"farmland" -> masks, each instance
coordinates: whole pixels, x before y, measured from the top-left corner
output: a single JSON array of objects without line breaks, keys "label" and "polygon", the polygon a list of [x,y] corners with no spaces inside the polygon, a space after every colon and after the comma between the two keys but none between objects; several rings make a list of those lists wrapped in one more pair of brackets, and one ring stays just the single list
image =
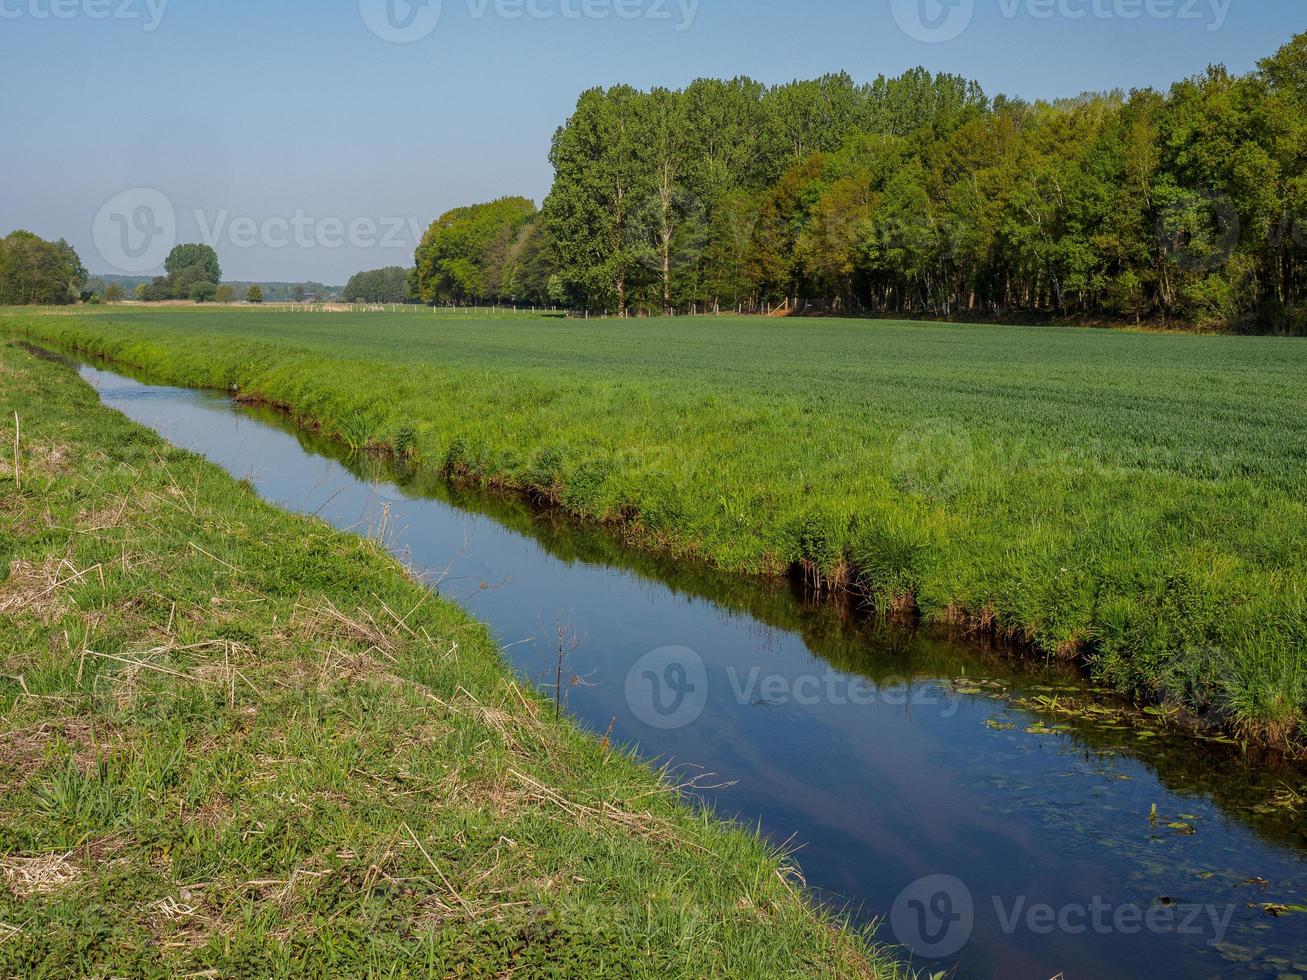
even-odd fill
[{"label": "farmland", "polygon": [[928,620],[961,621],[1019,639],[1040,656],[1083,658],[1097,679],[1127,693],[1221,719],[1246,736],[1299,744],[1307,696],[1307,391],[1307,349],[1286,339],[826,319],[771,321],[699,318],[575,321],[503,315],[293,314],[244,310],[154,310],[131,308],[62,315],[11,313],[0,318],[5,330],[110,356],[178,383],[219,387],[285,407],[352,446],[396,449],[424,467],[486,484],[526,489],[585,518],[621,525],[631,543],[755,575],[802,570],[825,587],[854,589],[886,609],[916,609]]}]

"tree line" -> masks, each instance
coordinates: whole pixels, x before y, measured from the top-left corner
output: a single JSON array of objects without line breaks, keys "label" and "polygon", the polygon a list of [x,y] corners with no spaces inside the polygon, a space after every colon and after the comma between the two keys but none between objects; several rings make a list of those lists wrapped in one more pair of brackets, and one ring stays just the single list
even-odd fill
[{"label": "tree line", "polygon": [[844,73],[772,87],[748,79],[700,80],[681,90],[616,87],[586,91],[552,141],[553,187],[539,212],[523,197],[453,210],[434,223],[417,250],[413,287],[425,302],[552,302],[612,313],[763,309],[790,301],[838,312],[1088,318],[1301,332],[1307,329],[1307,173],[1307,34],[1302,34],[1243,76],[1215,66],[1162,92],[1151,89],[1091,94],[1050,102],[988,96],[972,80],[922,69],[860,85]]},{"label": "tree line", "polygon": [[[173,247],[165,261],[165,275],[154,278],[151,282],[138,285],[135,294],[138,301],[153,302],[178,299],[190,299],[196,302],[231,301],[233,294],[231,288],[221,286],[221,265],[216,251],[210,245],[195,243],[184,243]],[[220,290],[224,290],[220,298]]]},{"label": "tree line", "polygon": [[351,303],[366,303],[397,304],[413,302],[412,287],[412,276],[411,271],[397,265],[380,269],[360,272],[351,277],[341,293],[341,300]]},{"label": "tree line", "polygon": [[[1098,93],[1050,102],[987,96],[973,80],[919,69],[860,85],[845,73],[771,87],[747,78],[698,80],[682,90],[617,87],[586,90],[552,140],[553,187],[540,209],[521,196],[458,208],[434,221],[417,247],[414,269],[386,268],[354,275],[341,297],[356,302],[555,304],[613,314],[764,310],[792,302],[831,312],[1156,321],[1207,328],[1307,332],[1307,32],[1242,76],[1217,65],[1168,89]],[[20,231],[0,240],[0,303],[65,303],[85,299],[86,271],[70,246]],[[232,300],[212,247],[187,243],[172,250],[163,275],[137,288],[137,299]]]},{"label": "tree line", "polygon": [[89,275],[74,249],[65,241],[49,242],[28,231],[17,230],[0,240],[0,305],[60,305],[78,302]]}]

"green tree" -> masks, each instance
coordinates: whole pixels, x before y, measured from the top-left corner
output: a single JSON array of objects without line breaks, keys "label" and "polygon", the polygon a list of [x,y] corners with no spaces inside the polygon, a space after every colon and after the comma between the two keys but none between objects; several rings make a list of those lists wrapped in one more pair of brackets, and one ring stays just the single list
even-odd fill
[{"label": "green tree", "polygon": [[108,285],[105,291],[105,298],[107,302],[112,304],[122,302],[124,298],[124,292],[120,284],[113,283]]},{"label": "green tree", "polygon": [[141,298],[148,302],[158,302],[167,300],[175,297],[174,287],[167,277],[160,276],[153,279],[150,283],[146,285]]},{"label": "green tree", "polygon": [[552,302],[551,285],[556,267],[555,247],[553,237],[538,216],[522,226],[505,263],[500,290],[502,298],[512,303],[543,306]]},{"label": "green tree", "polygon": [[76,253],[65,241],[48,242],[30,232],[19,230],[0,240],[0,305],[30,305],[67,304],[78,301],[88,278],[87,273]]},{"label": "green tree", "polygon": [[406,303],[410,301],[410,270],[396,266],[357,273],[352,276],[342,291],[341,298],[347,302],[381,303],[390,304]]},{"label": "green tree", "polygon": [[223,284],[217,286],[216,292],[214,297],[215,301],[221,304],[228,304],[232,302],[234,298],[234,290],[232,286]]},{"label": "green tree", "polygon": [[639,208],[654,180],[641,138],[639,114],[642,95],[629,86],[616,86],[608,90],[594,89],[582,94],[571,118],[555,135],[550,158],[555,170],[555,182],[543,209],[547,225],[556,242],[559,281],[571,302],[625,314],[631,289],[641,275],[640,255],[644,250]]},{"label": "green tree", "polygon": [[189,294],[189,298],[196,303],[203,303],[212,302],[216,299],[219,286],[212,282],[196,282],[191,288]]},{"label": "green tree", "polygon": [[205,282],[216,283],[221,281],[222,271],[216,251],[207,244],[187,243],[174,247],[165,261],[165,268],[172,298],[187,298],[192,288],[199,283]]},{"label": "green tree", "polygon": [[261,304],[264,300],[264,294],[261,286],[254,284],[248,287],[245,294],[245,302],[253,304]]},{"label": "green tree", "polygon": [[530,200],[518,197],[506,197],[492,202],[455,209],[444,214],[428,228],[416,250],[416,285],[419,298],[427,303],[478,301],[497,301],[507,297],[505,282],[522,229],[536,216],[535,206]]}]

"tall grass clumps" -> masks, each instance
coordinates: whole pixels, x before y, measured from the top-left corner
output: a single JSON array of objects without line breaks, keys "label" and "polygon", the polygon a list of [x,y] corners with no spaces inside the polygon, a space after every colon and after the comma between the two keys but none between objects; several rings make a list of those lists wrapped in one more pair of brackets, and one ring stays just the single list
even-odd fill
[{"label": "tall grass clumps", "polygon": [[690,809],[648,769],[555,716],[544,698],[516,683],[486,629],[414,581],[376,545],[263,504],[250,487],[105,408],[75,375],[0,340],[0,417],[21,420],[16,467],[11,426],[0,454],[0,976],[182,976],[893,976],[895,965],[807,904],[783,859],[753,836]]},{"label": "tall grass clumps", "polygon": [[373,449],[402,446],[413,464],[486,485],[523,489],[587,519],[619,525],[630,543],[754,574],[805,574],[818,588],[849,590],[887,608],[1019,639],[1041,657],[1083,660],[1100,681],[1141,699],[1183,708],[1249,737],[1299,751],[1307,742],[1307,620],[1303,616],[1307,554],[1307,347],[1292,339],[1043,328],[800,319],[556,320],[142,310],[0,317],[3,329],[104,354],[180,383],[218,387],[281,405],[347,443]]}]

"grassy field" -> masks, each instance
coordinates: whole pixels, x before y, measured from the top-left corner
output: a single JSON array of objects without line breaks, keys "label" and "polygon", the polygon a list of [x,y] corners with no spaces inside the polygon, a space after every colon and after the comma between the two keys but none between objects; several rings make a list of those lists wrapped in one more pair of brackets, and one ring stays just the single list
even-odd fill
[{"label": "grassy field", "polygon": [[811,911],[779,859],[751,836],[688,810],[648,770],[555,717],[549,705],[514,682],[487,630],[416,583],[376,545],[261,503],[251,488],[109,410],[70,372],[0,341],[0,418],[20,418],[18,467],[9,447],[0,459],[0,976],[360,975],[553,976],[887,976],[897,972],[862,942]]},{"label": "grassy field", "polygon": [[1302,743],[1307,734],[1307,345],[1295,340],[1040,328],[827,320],[670,320],[594,321],[397,314],[295,314],[239,310],[155,310],[131,308],[62,315],[0,315],[0,328],[121,358],[177,382],[226,388],[281,404],[350,444],[394,447],[428,466],[490,483],[528,488],[583,516],[623,524],[632,542],[750,572],[806,570],[831,585],[861,588],[884,602],[1018,636],[1049,656],[1085,655],[1100,680],[1141,697],[1211,714],[1251,737]]}]

